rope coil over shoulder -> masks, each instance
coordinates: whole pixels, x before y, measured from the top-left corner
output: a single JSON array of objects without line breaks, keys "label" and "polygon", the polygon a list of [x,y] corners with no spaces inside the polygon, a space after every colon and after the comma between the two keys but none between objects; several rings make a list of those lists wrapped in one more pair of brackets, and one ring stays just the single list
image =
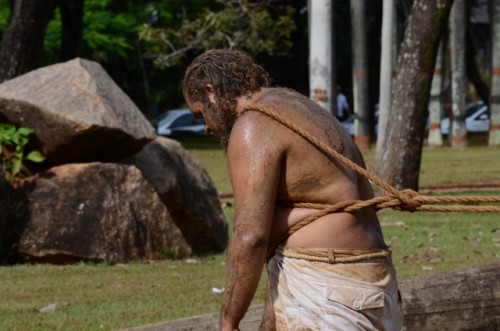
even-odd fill
[{"label": "rope coil over shoulder", "polygon": [[500,206],[489,205],[485,206],[475,206],[469,204],[492,203],[500,203],[500,196],[461,196],[457,197],[453,196],[444,196],[434,197],[424,196],[415,191],[410,189],[398,190],[383,180],[374,173],[363,168],[329,146],[314,137],[299,127],[284,118],[275,112],[260,106],[252,106],[243,111],[255,111],[263,114],[273,119],[289,129],[295,132],[328,157],[333,158],[365,177],[382,189],[386,194],[383,196],[373,198],[369,200],[348,200],[333,204],[301,203],[290,203],[290,206],[297,207],[318,209],[319,212],[299,222],[290,228],[288,232],[284,235],[287,237],[306,225],[327,214],[338,212],[351,212],[365,208],[374,208],[377,210],[388,208],[405,211],[460,212],[500,212]]}]

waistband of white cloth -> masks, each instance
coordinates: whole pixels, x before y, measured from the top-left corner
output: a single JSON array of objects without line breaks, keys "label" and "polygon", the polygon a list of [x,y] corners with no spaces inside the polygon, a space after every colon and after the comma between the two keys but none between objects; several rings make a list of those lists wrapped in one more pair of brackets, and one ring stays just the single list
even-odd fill
[{"label": "waistband of white cloth", "polygon": [[301,259],[311,261],[323,262],[332,264],[339,263],[378,262],[391,262],[392,249],[390,247],[386,249],[343,249],[297,248],[285,247],[281,246],[276,249],[276,253],[289,258]]}]

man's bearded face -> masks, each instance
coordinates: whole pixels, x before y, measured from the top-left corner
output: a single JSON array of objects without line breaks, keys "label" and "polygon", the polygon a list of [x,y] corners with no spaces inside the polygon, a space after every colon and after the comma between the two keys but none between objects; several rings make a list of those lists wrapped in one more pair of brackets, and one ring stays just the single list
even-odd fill
[{"label": "man's bearded face", "polygon": [[227,153],[228,144],[231,131],[233,124],[233,120],[235,112],[235,106],[228,108],[223,109],[218,102],[214,103],[210,101],[205,104],[205,108],[204,119],[210,130],[214,135],[218,137],[226,153]]}]

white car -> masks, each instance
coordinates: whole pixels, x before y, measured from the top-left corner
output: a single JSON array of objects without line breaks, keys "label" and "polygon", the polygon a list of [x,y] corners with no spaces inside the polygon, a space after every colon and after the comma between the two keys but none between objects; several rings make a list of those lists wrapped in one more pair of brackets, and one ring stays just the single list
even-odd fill
[{"label": "white car", "polygon": [[155,128],[158,135],[165,136],[196,135],[204,136],[208,134],[205,131],[205,125],[203,120],[194,117],[188,108],[184,108],[180,109],[176,109],[167,111],[155,118],[152,123]]},{"label": "white car", "polygon": [[[483,133],[489,131],[490,123],[490,116],[488,108],[482,101],[478,101],[467,106],[465,116],[465,124],[467,132],[474,133]],[[450,133],[450,118],[446,117],[441,120],[441,133],[446,135]]]}]

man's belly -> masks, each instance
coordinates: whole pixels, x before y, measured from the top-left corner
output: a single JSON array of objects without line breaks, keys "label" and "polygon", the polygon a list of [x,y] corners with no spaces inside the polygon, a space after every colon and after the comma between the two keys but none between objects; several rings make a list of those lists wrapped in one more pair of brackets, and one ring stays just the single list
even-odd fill
[{"label": "man's belly", "polygon": [[[378,221],[375,215],[367,216],[362,216],[361,213],[355,214],[341,212],[325,215],[291,234],[286,241],[286,245],[290,247],[315,248],[386,248],[382,235],[378,230]],[[282,233],[287,233],[289,228],[306,218],[318,212],[316,209],[292,208],[277,206],[274,214],[273,225],[271,232],[271,243],[274,243]]]}]

